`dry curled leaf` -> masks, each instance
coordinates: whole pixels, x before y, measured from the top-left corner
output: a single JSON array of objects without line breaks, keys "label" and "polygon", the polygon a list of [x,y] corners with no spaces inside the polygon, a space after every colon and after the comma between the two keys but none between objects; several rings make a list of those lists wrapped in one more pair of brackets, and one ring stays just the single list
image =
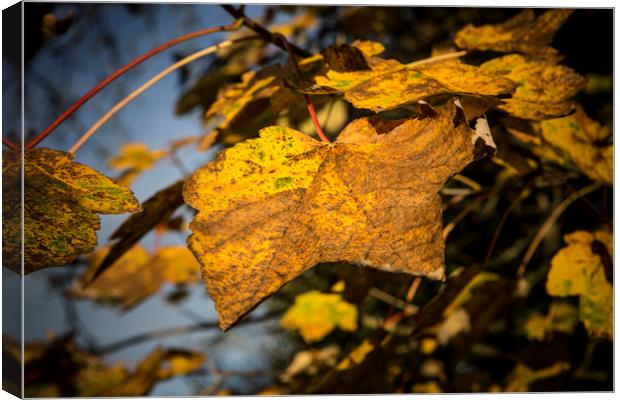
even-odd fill
[{"label": "dry curled leaf", "polygon": [[516,90],[510,99],[504,99],[504,103],[496,107],[514,116],[530,120],[538,120],[563,116],[568,114],[574,109],[574,105],[568,100],[585,86],[585,79],[568,67],[557,65],[553,60],[529,58],[521,55],[511,54],[488,61],[480,66],[480,70],[488,74],[505,77],[517,83]]},{"label": "dry curled leaf", "polygon": [[126,252],[96,279],[92,281],[93,274],[99,270],[101,261],[106,258],[110,250],[109,246],[100,248],[90,256],[90,266],[74,287],[70,294],[77,297],[101,301],[121,302],[124,311],[132,308],[159,290],[164,283],[181,284],[194,284],[199,282],[200,267],[193,255],[185,246],[171,246],[159,248],[152,256],[140,245],[136,245]]},{"label": "dry curled leaf", "polygon": [[283,285],[320,262],[345,261],[360,265],[440,279],[444,277],[444,245],[441,233],[441,199],[438,192],[449,177],[494,147],[490,136],[482,137],[466,124],[462,109],[455,105],[433,118],[387,121],[379,118],[355,120],[342,131],[335,143],[322,143],[291,129],[275,126],[262,129],[259,139],[249,140],[221,153],[215,161],[201,168],[190,177],[183,189],[184,200],[199,211],[190,226],[193,233],[188,239],[189,246],[203,266],[203,276],[220,318],[220,327],[226,329]]},{"label": "dry curled leaf", "polygon": [[341,294],[328,294],[317,291],[310,291],[296,297],[294,305],[288,309],[281,320],[281,324],[284,328],[292,330],[299,330],[300,334],[306,342],[310,342],[319,341],[330,333],[336,328],[351,332],[357,330],[357,310],[356,306],[343,300]]},{"label": "dry curled leaf", "polygon": [[70,293],[72,296],[101,301],[120,302],[124,310],[128,310],[159,290],[163,282],[162,271],[151,267],[149,263],[151,256],[142,246],[136,245],[126,252],[117,260],[113,263],[111,268],[107,270],[93,282],[87,285],[102,261],[110,251],[110,247],[103,247],[94,252],[89,259],[89,267]]},{"label": "dry curled leaf", "polygon": [[583,322],[590,334],[596,337],[611,338],[613,334],[613,288],[606,276],[605,267],[600,255],[593,249],[594,243],[601,242],[609,255],[613,256],[613,245],[612,236],[608,231],[601,230],[594,233],[583,231],[577,231],[564,236],[564,240],[569,245],[559,250],[551,261],[551,268],[548,274],[546,286],[547,292],[553,296],[579,296],[579,317]]},{"label": "dry curled leaf", "polygon": [[94,279],[102,273],[121,257],[148,232],[159,224],[167,222],[176,209],[180,207],[183,203],[182,193],[183,181],[178,181],[156,193],[142,204],[142,211],[131,216],[111,235],[111,239],[118,239],[113,245],[105,258],[93,272],[92,278]]},{"label": "dry curled leaf", "polygon": [[[73,161],[73,156],[65,152],[43,148],[36,148],[24,152],[24,273],[28,274],[43,268],[64,265],[73,261],[79,255],[92,251],[97,243],[96,232],[100,226],[100,220],[97,214],[117,214],[140,211],[140,205],[130,190],[119,185],[90,167]],[[16,152],[3,152],[3,255],[4,265],[19,273],[21,272],[21,196],[20,184],[21,176],[21,154]]]},{"label": "dry curled leaf", "polygon": [[536,17],[534,11],[529,9],[523,11],[507,21],[494,25],[485,25],[477,27],[469,25],[459,31],[455,38],[455,44],[461,48],[472,50],[489,50],[501,52],[517,52],[527,54],[555,54],[556,50],[549,46],[556,32],[564,23],[574,10],[564,9],[550,10]]}]

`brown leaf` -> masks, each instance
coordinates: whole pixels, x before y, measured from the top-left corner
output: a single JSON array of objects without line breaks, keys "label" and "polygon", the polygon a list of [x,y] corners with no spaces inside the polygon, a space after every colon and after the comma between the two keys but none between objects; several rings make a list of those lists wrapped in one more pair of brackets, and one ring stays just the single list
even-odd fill
[{"label": "brown leaf", "polygon": [[180,207],[183,203],[182,193],[183,181],[179,181],[158,192],[142,204],[142,211],[133,215],[129,218],[112,234],[111,239],[118,239],[97,269],[93,271],[92,278],[93,280],[120,258],[123,254],[135,244],[148,232],[162,222],[166,222],[178,207]]},{"label": "brown leaf", "polygon": [[505,22],[495,25],[484,25],[477,28],[470,24],[458,32],[455,38],[455,44],[461,48],[472,50],[490,50],[502,52],[516,52],[528,54],[555,54],[556,50],[549,46],[556,32],[564,23],[568,17],[572,14],[573,10],[565,9],[550,10],[535,18],[534,11],[527,9]]},{"label": "brown leaf", "polygon": [[226,329],[282,286],[319,262],[345,261],[389,271],[399,271],[441,280],[444,276],[440,190],[447,179],[479,156],[478,151],[493,144],[489,134],[474,131],[468,127],[459,107],[455,106],[434,118],[387,121],[378,118],[355,120],[344,129],[334,144],[319,142],[291,129],[275,126],[262,129],[260,138],[241,143],[219,155],[216,161],[198,170],[185,184],[183,194],[187,203],[200,211],[190,226],[193,232],[188,241],[189,246],[203,266],[203,274],[220,318],[220,327]]}]

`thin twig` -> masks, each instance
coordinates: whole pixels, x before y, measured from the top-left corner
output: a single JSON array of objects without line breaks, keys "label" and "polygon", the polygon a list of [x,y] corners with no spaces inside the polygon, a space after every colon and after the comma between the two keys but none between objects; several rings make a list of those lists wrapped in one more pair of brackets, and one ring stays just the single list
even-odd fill
[{"label": "thin twig", "polygon": [[412,315],[416,312],[418,308],[400,299],[395,297],[390,294],[379,289],[375,287],[371,287],[369,291],[369,295],[385,303],[402,310],[408,315]]},{"label": "thin twig", "polygon": [[521,201],[525,199],[529,193],[531,180],[523,189],[519,194],[515,200],[511,203],[502,216],[500,221],[496,228],[492,239],[484,259],[483,266],[486,266],[490,260],[492,254],[500,234],[508,217],[521,202]]},{"label": "thin twig", "polygon": [[63,122],[68,118],[84,104],[100,91],[126,72],[134,68],[153,56],[178,44],[189,40],[195,38],[218,32],[238,30],[242,25],[242,21],[238,20],[232,24],[204,29],[180,36],[154,48],[135,58],[117,70],[95,86],[69,107],[48,126],[24,146],[28,149],[35,146],[50,134]]},{"label": "thin twig", "polygon": [[[318,135],[323,142],[330,143],[330,141],[324,133],[318,120],[313,102],[308,94],[304,94],[304,99],[307,105],[308,110],[316,131]],[[298,64],[296,57],[291,44],[284,35],[278,34],[271,34],[275,37],[278,38],[283,44],[285,48],[289,55],[292,64],[299,79],[302,80],[303,76]]]},{"label": "thin twig", "polygon": [[418,276],[417,275],[412,282],[411,286],[410,286],[406,296],[406,300],[409,304],[412,301],[417,291],[422,280],[422,278]]},{"label": "thin twig", "polygon": [[527,250],[518,269],[517,274],[518,276],[522,276],[525,272],[526,267],[536,251],[538,247],[548,231],[553,225],[559,217],[568,207],[570,205],[577,200],[596,190],[602,186],[602,182],[596,182],[573,193],[563,200],[549,216],[537,233]]},{"label": "thin twig", "polygon": [[458,58],[466,55],[468,51],[459,51],[457,52],[448,53],[412,62],[406,65],[407,68],[413,68],[422,65],[453,58]]},{"label": "thin twig", "polygon": [[[163,329],[147,333],[138,334],[101,347],[94,352],[95,354],[102,355],[116,352],[123,349],[143,342],[176,335],[187,334],[199,331],[211,329],[215,329],[219,327],[219,321],[207,321],[187,326],[168,328]],[[263,322],[280,315],[282,311],[274,311],[259,317],[240,321],[237,326],[253,324]]]},{"label": "thin twig", "polygon": [[[222,5],[220,6],[235,19],[241,19],[246,27],[252,30],[266,41],[286,51],[287,51],[285,44],[281,40],[278,35],[271,32],[260,24],[252,19],[246,16],[243,9],[237,9],[230,5]],[[302,57],[311,57],[310,53],[289,42],[291,48],[294,53]]]},{"label": "thin twig", "polygon": [[20,148],[19,146],[9,139],[3,136],[2,139],[2,143],[8,147],[13,150],[19,150]]},{"label": "thin twig", "polygon": [[175,63],[159,73],[144,84],[135,90],[117,104],[102,117],[84,134],[77,141],[68,152],[73,154],[106,122],[120,110],[137,97],[163,78],[178,69],[200,58],[213,53],[221,49],[229,47],[242,41],[259,39],[261,37],[255,36],[250,36],[231,40],[227,40],[199,51],[190,55]]}]

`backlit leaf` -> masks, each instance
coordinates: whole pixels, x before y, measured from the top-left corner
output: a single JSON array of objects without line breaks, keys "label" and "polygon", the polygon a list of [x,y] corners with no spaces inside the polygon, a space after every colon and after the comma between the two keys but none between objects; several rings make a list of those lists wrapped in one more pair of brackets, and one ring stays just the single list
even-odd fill
[{"label": "backlit leaf", "polygon": [[611,133],[610,127],[604,127],[588,117],[580,106],[574,114],[566,117],[543,121],[537,127],[545,145],[534,148],[535,153],[558,162],[561,166],[566,163],[575,165],[586,175],[594,180],[599,180],[607,184],[611,185],[613,181],[613,145],[600,145]]},{"label": "backlit leaf", "polygon": [[90,284],[93,274],[97,271],[102,260],[106,258],[109,252],[109,247],[102,248],[92,254],[90,258],[90,266],[71,292],[73,296],[100,301],[117,301],[121,303],[124,310],[128,310],[158,291],[164,283],[181,284],[194,284],[200,281],[200,266],[190,251],[184,246],[172,246],[159,248],[152,257],[141,245],[136,245],[126,252],[95,280]]},{"label": "backlit leaf", "polygon": [[[45,148],[35,148],[24,153],[24,270],[26,274],[48,267],[64,265],[73,261],[80,254],[88,253],[94,249],[97,240],[96,233],[100,226],[100,220],[97,214],[116,214],[140,211],[140,205],[129,189],[121,186],[88,166],[75,162],[70,154]],[[21,242],[13,239],[21,232],[21,218],[20,211],[21,197],[19,182],[21,178],[20,163],[21,154],[14,152],[3,152],[3,240],[5,244],[3,248],[4,265],[20,273]]]},{"label": "backlit leaf", "polygon": [[183,203],[182,193],[183,181],[178,181],[154,194],[142,204],[142,211],[131,216],[111,235],[111,239],[118,239],[113,245],[105,258],[93,272],[92,278],[95,278],[108,268],[147,233],[161,223],[166,223],[172,215]]},{"label": "backlit leaf", "polygon": [[[351,45],[341,45],[336,48],[327,48],[322,54],[330,54],[332,59],[339,55],[337,68],[330,67],[315,76],[314,80],[319,87],[344,93],[344,98],[357,108],[369,109],[377,112],[411,104],[430,96],[445,93],[466,93],[480,95],[497,95],[511,93],[515,87],[515,83],[509,79],[495,75],[486,73],[477,67],[465,64],[455,60],[436,62],[410,68],[395,60],[366,55],[356,47],[358,43]],[[374,54],[378,50],[363,42],[362,46]],[[360,63],[359,58],[363,55],[366,68],[353,67]],[[310,93],[318,93],[314,88]],[[357,48],[357,53],[352,50]]]},{"label": "backlit leaf", "polygon": [[585,86],[585,79],[567,67],[555,64],[554,60],[529,58],[521,55],[512,54],[491,60],[481,65],[480,70],[488,74],[493,74],[507,78],[517,83],[517,87],[511,98],[504,100],[505,104],[499,105],[498,108],[516,117],[532,120],[538,120],[568,115],[574,108],[573,104],[568,100]]},{"label": "backlit leaf", "polygon": [[109,159],[108,163],[110,167],[118,170],[129,169],[139,171],[151,169],[155,163],[157,161],[167,153],[163,150],[149,150],[145,143],[129,143],[121,146],[120,154]]},{"label": "backlit leaf", "polygon": [[590,333],[597,337],[611,338],[613,330],[613,287],[606,277],[605,268],[600,256],[592,250],[594,241],[603,243],[609,254],[613,255],[611,233],[602,230],[594,233],[583,231],[576,231],[563,237],[568,245],[558,251],[551,261],[551,268],[548,274],[546,286],[547,292],[553,296],[579,296],[579,316]]},{"label": "backlit leaf", "polygon": [[199,169],[184,185],[184,200],[199,211],[190,226],[193,233],[188,239],[189,246],[203,266],[203,273],[209,293],[216,305],[222,329],[227,329],[264,299],[282,286],[319,262],[346,261],[390,271],[399,271],[441,280],[444,276],[444,259],[439,191],[448,178],[485,153],[485,147],[493,144],[489,136],[483,138],[466,124],[460,108],[454,106],[433,118],[386,121],[376,118],[355,120],[341,132],[336,142],[331,144],[319,142],[296,131],[281,127],[269,127],[262,130],[259,139],[249,140],[221,153],[215,161]]},{"label": "backlit leaf", "polygon": [[281,325],[286,329],[297,330],[306,342],[312,342],[320,340],[337,328],[347,331],[353,331],[357,330],[357,310],[356,306],[343,300],[341,294],[327,294],[316,291],[310,291],[296,297],[294,305],[285,313],[281,321]]},{"label": "backlit leaf", "polygon": [[469,25],[459,31],[455,38],[455,43],[461,48],[474,50],[489,50],[503,52],[517,52],[527,54],[555,54],[555,50],[549,46],[556,32],[571,14],[574,10],[562,9],[550,10],[536,17],[533,11],[528,9],[523,11],[509,20],[495,25],[485,25],[477,27]]}]

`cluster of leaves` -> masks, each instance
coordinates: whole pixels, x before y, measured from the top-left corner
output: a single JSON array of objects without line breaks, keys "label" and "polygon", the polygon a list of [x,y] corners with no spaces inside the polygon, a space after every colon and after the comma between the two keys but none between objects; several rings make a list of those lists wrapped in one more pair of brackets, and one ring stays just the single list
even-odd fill
[{"label": "cluster of leaves", "polygon": [[[118,184],[59,151],[39,148],[25,151],[25,273],[65,264],[93,251],[99,213],[136,212],[111,237],[117,241],[90,254],[90,264],[69,295],[117,304],[127,311],[168,283],[182,286],[198,283],[200,269],[224,331],[278,291],[293,298],[280,326],[298,333],[307,345],[280,375],[279,384],[262,393],[348,393],[470,391],[529,391],[542,381],[554,389],[581,379],[593,354],[573,354],[570,343],[581,340],[603,342],[612,338],[612,254],[611,225],[603,214],[601,222],[565,236],[567,246],[556,253],[550,263],[543,258],[535,272],[524,275],[525,259],[515,268],[511,263],[532,239],[526,232],[511,245],[498,241],[505,252],[491,259],[498,237],[489,229],[490,248],[485,257],[478,257],[481,231],[446,247],[444,240],[471,211],[500,234],[510,212],[520,213],[528,225],[537,224],[527,210],[538,216],[549,191],[572,187],[571,180],[605,187],[613,184],[613,148],[610,128],[591,119],[574,99],[587,81],[566,65],[551,43],[555,33],[571,15],[571,10],[551,10],[538,15],[527,9],[501,24],[465,27],[455,34],[453,45],[435,47],[429,58],[408,63],[381,56],[387,51],[382,43],[363,39],[325,47],[315,54],[279,64],[265,44],[247,43],[218,54],[221,67],[206,75],[180,99],[177,111],[183,113],[201,104],[205,112],[205,134],[172,144],[170,150],[149,150],[144,144],[128,144],[109,163],[121,172]],[[146,394],[156,380],[192,370],[203,361],[177,361],[183,371],[163,373],[159,364],[172,357],[157,350],[134,371],[78,360],[77,376],[94,376],[106,386],[89,385],[89,393],[75,386],[43,386],[38,393],[91,395]],[[140,207],[126,186],[161,159],[190,144],[201,152],[217,144],[230,147],[188,177],[156,193]],[[3,238],[6,264],[18,272],[19,218],[19,154],[4,153],[5,196]],[[138,243],[153,228],[156,234],[181,227],[171,216],[185,202],[196,211],[187,246],[157,248],[150,253]],[[271,31],[303,42],[325,10],[319,7]],[[318,109],[319,120],[333,142],[318,141],[304,101],[309,96]],[[446,283],[424,281],[416,298],[423,306],[411,304],[418,284],[412,275]],[[479,169],[475,179],[459,174],[471,164]],[[541,286],[547,289],[535,304],[528,304]],[[309,291],[298,288],[313,276],[317,279]],[[444,228],[442,214],[449,216],[459,211]],[[495,211],[508,202],[504,217]],[[516,351],[514,339],[526,349]],[[572,365],[577,356],[585,365]],[[386,27],[398,20],[385,18]]]},{"label": "cluster of leaves", "polygon": [[[149,393],[153,386],[158,382],[197,371],[206,362],[206,357],[198,352],[182,349],[155,349],[143,358],[133,370],[120,363],[109,365],[104,363],[100,357],[78,346],[72,335],[66,335],[43,342],[32,342],[25,346],[23,356],[26,397],[84,397],[143,396]],[[21,360],[21,348],[14,342],[5,352],[17,360]]]}]

